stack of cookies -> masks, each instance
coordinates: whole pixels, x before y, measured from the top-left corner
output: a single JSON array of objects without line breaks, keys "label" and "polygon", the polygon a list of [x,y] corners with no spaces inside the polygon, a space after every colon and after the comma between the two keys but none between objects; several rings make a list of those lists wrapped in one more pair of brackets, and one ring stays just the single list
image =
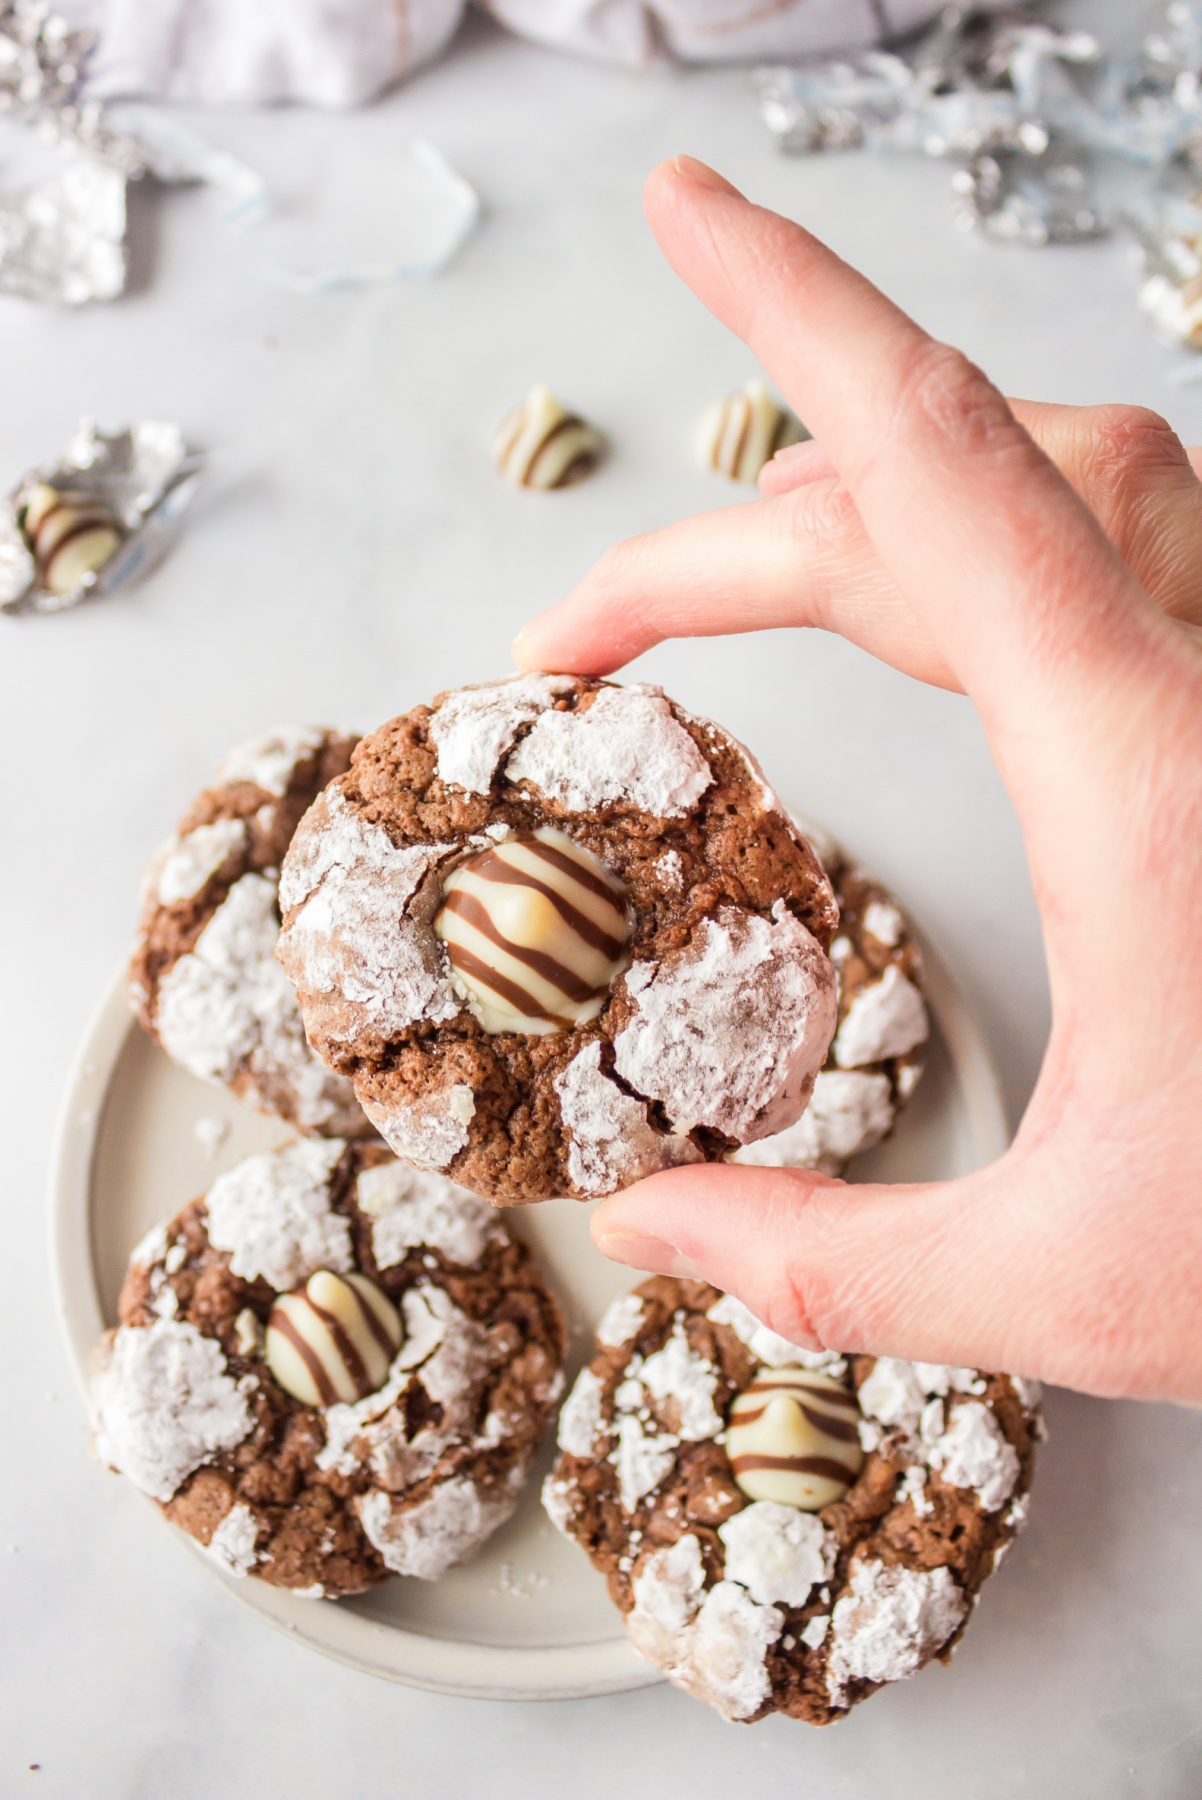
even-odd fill
[{"label": "stack of cookies", "polygon": [[[175,1062],[294,1127],[294,1142],[237,1165],[138,1246],[93,1375],[94,1446],[231,1572],[317,1597],[355,1593],[395,1575],[437,1579],[475,1551],[516,1506],[563,1387],[564,1324],[546,1276],[498,1208],[610,1194],[659,1169],[720,1160],[837,1173],[890,1130],[919,1079],[928,1027],[919,950],[893,897],[785,811],[744,747],[649,686],[528,674],[442,695],[360,740],[321,728],[284,730],[229,755],[148,868],[130,987],[141,1023]],[[637,1651],[731,1720],[778,1712],[820,1723],[954,1646],[981,1584],[1022,1523],[1038,1419],[1035,1390],[1007,1376],[798,1349],[707,1284],[655,1278],[612,1307],[558,1421],[559,1460],[543,1491],[549,1515],[603,1569]]]}]

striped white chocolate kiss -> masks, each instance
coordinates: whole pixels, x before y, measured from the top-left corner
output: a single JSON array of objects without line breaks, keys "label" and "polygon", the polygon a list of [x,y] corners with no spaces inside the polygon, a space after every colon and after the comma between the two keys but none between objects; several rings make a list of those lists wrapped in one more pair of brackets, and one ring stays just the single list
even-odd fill
[{"label": "striped white chocolate kiss", "polygon": [[95,576],[116,552],[125,535],[123,524],[107,505],[82,494],[62,493],[41,481],[28,490],[19,515],[22,531],[35,559],[39,581],[48,592],[62,596],[73,592],[86,580]]},{"label": "striped white chocolate kiss", "polygon": [[404,1335],[399,1315],[389,1299],[369,1278],[359,1274],[340,1275],[324,1270],[313,1274],[304,1286],[277,1298],[269,1317],[265,1346],[266,1362],[279,1385],[294,1398],[314,1407],[359,1401],[382,1386]]},{"label": "striped white chocolate kiss", "polygon": [[820,1373],[794,1368],[764,1368],[730,1406],[725,1447],[737,1485],[753,1501],[772,1501],[814,1512],[842,1498],[864,1464],[857,1426],[859,1412],[855,1397],[835,1379]]},{"label": "striped white chocolate kiss", "polygon": [[754,379],[711,409],[702,420],[698,442],[702,463],[732,480],[755,484],[763,467],[784,447],[803,441],[810,435],[799,421],[775,401],[762,380]]},{"label": "striped white chocolate kiss", "polygon": [[625,887],[597,857],[560,831],[547,827],[519,833],[459,864],[444,883],[444,899],[433,926],[448,948],[453,984],[488,1033],[517,1032],[540,1035],[589,1021],[601,1011],[613,982],[626,966],[631,924],[625,904]]},{"label": "striped white chocolate kiss", "polygon": [[595,465],[602,447],[602,437],[590,424],[565,409],[545,385],[533,386],[524,402],[507,414],[493,437],[493,457],[502,476],[515,485],[546,491],[568,486],[584,477]]}]

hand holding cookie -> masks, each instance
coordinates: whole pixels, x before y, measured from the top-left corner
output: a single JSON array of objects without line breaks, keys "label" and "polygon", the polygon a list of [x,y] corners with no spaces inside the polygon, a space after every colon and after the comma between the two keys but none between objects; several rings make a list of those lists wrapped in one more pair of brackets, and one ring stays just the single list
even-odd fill
[{"label": "hand holding cookie", "polygon": [[1202,1166],[1202,948],[1194,920],[1202,863],[1202,606],[1196,573],[1202,497],[1185,452],[1151,415],[1012,407],[961,354],[934,341],[801,227],[751,205],[714,173],[684,157],[651,177],[647,212],[669,261],[715,314],[743,337],[816,438],[764,472],[764,498],[613,551],[570,598],[525,631],[516,650],[523,666],[607,672],[663,637],[796,624],[833,628],[906,672],[964,690],[974,701],[1023,826],[1044,920],[1054,1023],[1043,1072],[1012,1149],[995,1165],[953,1183],[848,1187],[804,1170],[710,1166],[667,1170],[605,1201],[594,1218],[595,1241],[613,1258],[671,1275],[705,1276],[795,1343],[1015,1370],[1099,1393],[1202,1401],[1202,1361],[1193,1324],[1202,1228],[1195,1199]]}]

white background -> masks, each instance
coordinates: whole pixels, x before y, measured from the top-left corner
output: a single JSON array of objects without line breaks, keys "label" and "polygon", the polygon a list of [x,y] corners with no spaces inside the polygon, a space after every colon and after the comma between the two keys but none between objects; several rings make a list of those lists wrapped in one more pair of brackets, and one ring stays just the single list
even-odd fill
[{"label": "white background", "polygon": [[[823,235],[935,332],[964,346],[1011,392],[1064,401],[1131,400],[1162,409],[1186,438],[1202,439],[1202,389],[1165,379],[1183,360],[1157,344],[1133,310],[1134,271],[1122,243],[1040,253],[999,248],[953,230],[943,166],[852,157],[792,163],[775,156],[739,72],[621,74],[547,54],[473,27],[445,63],[363,116],[208,116],[196,127],[259,166],[317,247],[359,233],[363,258],[388,251],[388,169],[415,133],[429,135],[482,193],[488,219],[453,268],[432,283],[301,298],[264,280],[256,235],[224,231],[203,192],[138,197],[135,288],[122,303],[70,315],[0,302],[0,483],[57,451],[85,410],[109,426],[141,415],[173,418],[220,455],[217,475],[171,561],[137,592],[53,619],[0,620],[2,1085],[5,1100],[0,1505],[0,1794],[176,1800],[281,1796],[704,1796],[704,1800],[905,1797],[1185,1800],[1202,1783],[1202,1427],[1187,1413],[1054,1395],[1030,1531],[994,1583],[955,1665],[888,1692],[825,1733],[778,1720],[743,1730],[665,1687],[593,1702],[519,1705],[444,1699],[389,1686],[315,1658],[242,1613],[194,1569],[121,1482],[86,1461],[84,1418],[54,1321],[44,1238],[48,1146],[69,1055],[130,934],[140,864],[226,746],[285,719],[374,724],[445,687],[503,672],[517,625],[561,594],[611,540],[732,498],[689,461],[695,417],[753,366],[662,264],[640,214],[641,179],[658,158],[686,148]],[[750,742],[785,796],[835,830],[894,885],[962,980],[996,1050],[1016,1118],[1037,1070],[1048,1022],[1044,970],[1020,835],[967,701],[919,688],[836,640],[773,634],[665,647],[637,669]],[[544,498],[504,489],[485,455],[490,427],[536,378],[603,425],[614,447],[604,471],[576,491]]]}]

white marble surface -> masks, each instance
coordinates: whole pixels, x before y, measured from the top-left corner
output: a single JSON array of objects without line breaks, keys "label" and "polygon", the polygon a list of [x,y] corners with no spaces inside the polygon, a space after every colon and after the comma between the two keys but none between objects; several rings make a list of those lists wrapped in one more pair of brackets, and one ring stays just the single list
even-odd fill
[{"label": "white marble surface", "polygon": [[[5,1103],[3,1456],[0,1470],[0,1793],[129,1800],[487,1793],[501,1796],[799,1796],[1186,1800],[1202,1782],[1202,1424],[1189,1414],[1054,1395],[1033,1520],[957,1657],[822,1734],[775,1720],[745,1733],[664,1687],[605,1701],[524,1706],[454,1701],[390,1687],[316,1659],[257,1624],[207,1583],[119,1481],[92,1468],[50,1298],[43,1227],[48,1145],[67,1058],[128,937],[140,863],[227,744],[285,718],[376,722],[441,687],[505,669],[511,633],[616,537],[726,499],[687,459],[695,415],[752,367],[661,264],[638,210],[641,177],[658,157],[686,147],[823,233],[933,329],[965,346],[1012,391],[1067,401],[1123,399],[1153,404],[1202,440],[1202,388],[1167,383],[1173,361],[1133,314],[1133,273],[1121,245],[1028,255],[956,235],[941,167],[853,159],[787,164],[771,153],[738,72],[629,76],[558,59],[476,28],[449,63],[362,117],[234,116],[202,122],[211,137],[255,160],[318,236],[363,207],[398,146],[425,131],[482,190],[488,222],[454,268],[434,284],[301,299],[263,281],[254,237],[223,233],[203,193],[152,198],[138,213],[144,275],[124,303],[70,317],[0,304],[0,481],[57,449],[80,414],[175,417],[223,455],[222,471],[173,559],[138,593],[55,619],[0,622],[3,1033],[0,1072]],[[773,635],[664,648],[639,670],[752,741],[783,793],[844,836],[897,887],[963,980],[998,1050],[1015,1114],[1034,1080],[1046,1029],[1044,972],[1019,833],[967,702],[917,688],[834,640]],[[578,491],[547,499],[504,491],[482,452],[492,423],[540,377],[599,420],[616,446],[606,471]]]}]

